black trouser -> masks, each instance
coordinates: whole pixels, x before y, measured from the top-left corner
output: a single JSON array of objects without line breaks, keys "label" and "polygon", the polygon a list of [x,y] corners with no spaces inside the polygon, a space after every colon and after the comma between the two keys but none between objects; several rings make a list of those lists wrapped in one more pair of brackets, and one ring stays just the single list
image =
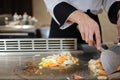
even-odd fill
[{"label": "black trouser", "polygon": [[[81,36],[80,33],[77,28],[77,24],[76,23],[63,30],[61,30],[59,25],[52,19],[51,25],[49,38],[77,38],[78,44],[85,44],[85,41],[83,41]],[[99,20],[97,15],[92,14],[89,9],[86,13],[87,14],[98,23],[99,27],[100,25]],[[101,26],[100,28],[100,33],[101,31]]]}]

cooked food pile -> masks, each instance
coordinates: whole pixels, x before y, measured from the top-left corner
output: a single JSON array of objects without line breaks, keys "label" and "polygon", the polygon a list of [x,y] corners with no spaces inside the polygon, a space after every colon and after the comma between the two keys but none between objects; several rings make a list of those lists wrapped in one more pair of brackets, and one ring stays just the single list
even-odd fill
[{"label": "cooked food pile", "polygon": [[[104,71],[101,61],[99,59],[95,60],[96,59],[92,59],[88,62],[88,66],[90,70],[95,74],[93,75],[103,75],[104,76],[108,74]],[[120,71],[120,67],[119,65],[116,69],[116,71]]]},{"label": "cooked food pile", "polygon": [[36,75],[43,75],[44,72],[47,67],[48,69],[46,70],[51,69],[58,69],[58,71],[62,69],[71,68],[71,66],[79,65],[79,61],[78,58],[72,56],[70,52],[61,52],[61,53],[49,56],[43,57],[40,62],[40,63],[37,64],[39,65],[32,64],[35,62],[29,62],[31,61],[26,62],[23,68],[22,69],[24,75],[29,75],[27,76]]},{"label": "cooked food pile", "polygon": [[50,56],[44,57],[42,58],[40,63],[39,64],[39,69],[46,68],[60,68],[58,69],[63,68],[71,67],[73,65],[79,65],[78,60],[79,62],[78,58],[72,56],[70,52],[61,52],[61,53]]},{"label": "cooked food pile", "polygon": [[103,68],[100,60],[99,59],[95,60],[96,59],[92,59],[88,62],[88,66],[90,70],[95,74],[93,75],[106,75],[106,73]]}]

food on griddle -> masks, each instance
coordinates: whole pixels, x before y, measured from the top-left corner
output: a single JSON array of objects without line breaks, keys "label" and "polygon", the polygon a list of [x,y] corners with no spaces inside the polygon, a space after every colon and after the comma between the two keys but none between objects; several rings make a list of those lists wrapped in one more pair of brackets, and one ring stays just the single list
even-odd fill
[{"label": "food on griddle", "polygon": [[73,80],[84,80],[84,77],[81,76],[76,74],[73,74]]},{"label": "food on griddle", "polygon": [[107,77],[105,76],[98,76],[97,79],[100,80],[107,80]]},{"label": "food on griddle", "polygon": [[[54,72],[56,72],[56,70],[60,72],[61,72],[63,68],[66,73],[70,71],[66,70],[72,66],[72,70],[75,65],[79,66],[79,62],[78,58],[72,56],[70,52],[62,52],[62,53],[50,56],[44,57],[42,58],[40,63],[36,64],[33,63],[35,62],[31,62],[29,61],[25,62],[25,64],[22,69],[23,74],[29,76],[31,76],[36,75],[34,76],[44,75],[47,71],[46,70],[50,69],[51,70]],[[53,68],[55,70],[52,70]]]},{"label": "food on griddle", "polygon": [[117,69],[117,71],[120,71],[120,66],[118,66]]},{"label": "food on griddle", "polygon": [[104,75],[105,77],[106,73],[103,68],[100,60],[99,59],[95,60],[96,59],[92,59],[88,62],[88,66],[90,70],[95,74],[93,75]]},{"label": "food on griddle", "polygon": [[79,65],[79,63],[77,62],[79,62],[78,58],[72,56],[70,52],[61,52],[60,54],[56,54],[56,55],[49,56],[42,58],[40,63],[39,64],[39,69],[46,68],[55,68],[59,69],[71,67],[73,65]]},{"label": "food on griddle", "polygon": [[31,62],[26,62],[24,68],[23,66],[23,70],[22,68],[24,74],[29,76],[32,75],[41,75],[42,74],[37,66],[33,65],[33,63]]}]

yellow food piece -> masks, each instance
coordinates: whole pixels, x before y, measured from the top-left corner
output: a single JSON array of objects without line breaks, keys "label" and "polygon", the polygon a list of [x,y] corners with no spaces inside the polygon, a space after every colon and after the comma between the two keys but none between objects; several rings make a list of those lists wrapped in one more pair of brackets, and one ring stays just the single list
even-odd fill
[{"label": "yellow food piece", "polygon": [[72,61],[73,59],[74,63],[77,63],[78,61],[78,59],[74,57],[72,57]]},{"label": "yellow food piece", "polygon": [[58,65],[55,64],[51,61],[47,62],[48,63],[41,65],[44,67],[54,67]]}]

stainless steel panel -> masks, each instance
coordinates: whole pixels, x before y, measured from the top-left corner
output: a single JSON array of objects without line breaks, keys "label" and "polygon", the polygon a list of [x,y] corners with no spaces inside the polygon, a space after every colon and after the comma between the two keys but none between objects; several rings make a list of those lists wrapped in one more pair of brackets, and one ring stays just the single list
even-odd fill
[{"label": "stainless steel panel", "polygon": [[77,50],[77,39],[73,38],[48,38],[50,39],[36,38],[32,39],[30,38],[27,38],[23,39],[0,39],[0,51],[29,51],[27,52],[34,51],[46,51],[61,50]]}]

